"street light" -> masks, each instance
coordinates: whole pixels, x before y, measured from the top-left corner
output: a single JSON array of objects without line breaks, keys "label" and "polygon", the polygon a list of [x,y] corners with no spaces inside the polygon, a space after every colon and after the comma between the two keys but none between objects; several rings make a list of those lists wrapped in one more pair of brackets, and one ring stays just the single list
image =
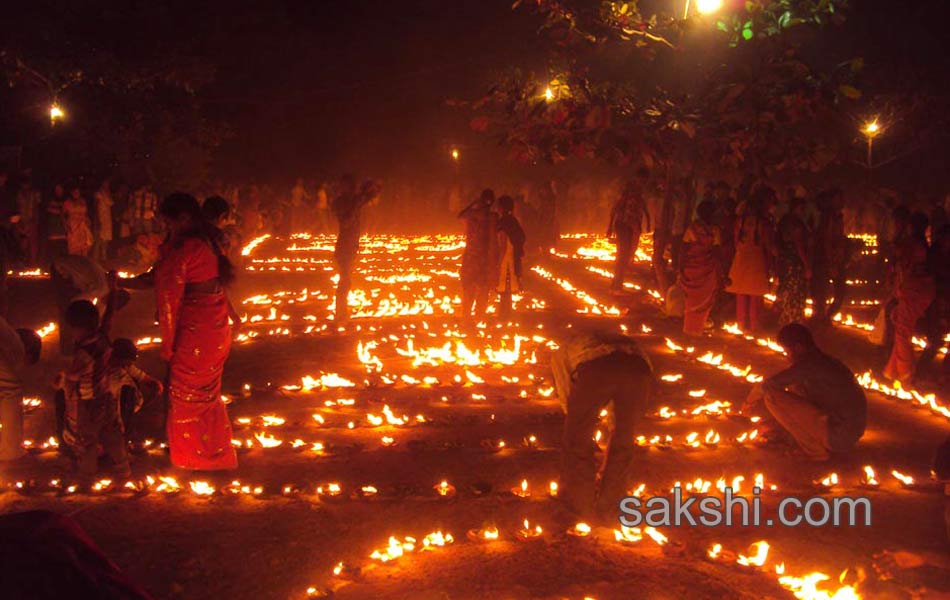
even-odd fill
[{"label": "street light", "polygon": [[59,105],[55,103],[53,103],[50,108],[49,113],[51,123],[54,124],[65,117],[65,113]]},{"label": "street light", "polygon": [[[723,4],[722,0],[696,0],[696,9],[698,13],[706,15],[714,13],[720,10]],[[689,17],[690,4],[690,0],[686,0],[683,18],[685,19]]]},{"label": "street light", "polygon": [[882,128],[878,122],[877,118],[872,119],[874,120],[868,122],[862,127],[861,132],[867,137],[867,160],[868,176],[869,182],[871,181],[873,168],[873,140],[882,132]]}]

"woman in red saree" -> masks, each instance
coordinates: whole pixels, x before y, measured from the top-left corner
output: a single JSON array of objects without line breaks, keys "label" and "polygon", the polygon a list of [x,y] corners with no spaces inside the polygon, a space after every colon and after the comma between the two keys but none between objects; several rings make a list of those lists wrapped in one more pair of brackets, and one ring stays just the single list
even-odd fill
[{"label": "woman in red saree", "polygon": [[722,268],[719,256],[721,237],[718,227],[713,224],[716,208],[712,202],[704,201],[697,208],[697,219],[687,228],[683,238],[684,243],[679,282],[684,291],[685,297],[683,330],[686,335],[699,336],[703,334],[709,314],[713,306],[722,283]]},{"label": "woman in red saree", "polygon": [[167,432],[172,464],[178,467],[199,470],[233,469],[237,466],[236,454],[232,446],[230,422],[220,394],[223,368],[229,352],[231,341],[228,306],[225,288],[232,276],[231,266],[209,234],[196,198],[185,194],[174,194],[164,199],[160,213],[170,233],[154,271],[159,321],[162,339],[162,357],[170,363],[168,388],[169,402]]},{"label": "woman in red saree", "polygon": [[918,320],[923,317],[936,295],[935,282],[928,265],[928,248],[925,235],[929,219],[922,213],[915,213],[909,221],[910,232],[898,242],[895,251],[896,287],[897,305],[892,316],[894,327],[894,339],[890,358],[884,370],[884,376],[888,379],[906,382],[912,377],[914,368],[914,351],[912,339]]}]

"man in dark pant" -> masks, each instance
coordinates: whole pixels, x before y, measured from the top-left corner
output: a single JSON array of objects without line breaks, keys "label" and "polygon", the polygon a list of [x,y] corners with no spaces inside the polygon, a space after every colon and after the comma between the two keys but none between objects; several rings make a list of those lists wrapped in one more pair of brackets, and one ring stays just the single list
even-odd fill
[{"label": "man in dark pant", "polygon": [[[551,361],[559,396],[566,413],[563,441],[561,474],[559,496],[569,509],[581,515],[615,516],[619,501],[625,496],[634,450],[634,429],[648,409],[654,377],[649,361],[631,338],[615,333],[592,332],[575,334],[565,343]],[[607,448],[599,469],[594,457],[598,447],[593,439],[601,411],[609,404],[613,407],[613,422],[607,437]]]},{"label": "man in dark pant", "polygon": [[619,226],[612,232],[616,240],[616,255],[611,290],[616,291],[622,291],[627,269],[635,251],[639,244],[640,231],[639,228],[624,226]]}]

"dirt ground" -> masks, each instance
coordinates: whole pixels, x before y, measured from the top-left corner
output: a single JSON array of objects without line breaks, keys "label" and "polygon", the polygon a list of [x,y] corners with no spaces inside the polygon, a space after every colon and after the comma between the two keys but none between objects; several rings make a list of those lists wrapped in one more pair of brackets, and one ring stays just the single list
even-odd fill
[{"label": "dirt ground", "polygon": [[[818,587],[830,593],[849,584],[866,598],[905,598],[920,584],[950,592],[950,576],[935,569],[921,569],[879,582],[870,566],[873,554],[885,548],[946,553],[942,487],[928,481],[932,451],[947,436],[947,420],[876,393],[869,393],[868,433],[853,453],[820,465],[789,456],[782,449],[732,443],[749,425],[727,416],[679,415],[711,400],[729,401],[737,411],[751,384],[694,359],[708,351],[765,376],[781,369],[785,358],[757,344],[720,331],[693,342],[694,354],[670,351],[666,337],[686,347],[678,322],[663,317],[656,302],[642,292],[611,298],[607,280],[586,268],[610,264],[579,258],[546,257],[538,263],[548,272],[573,284],[573,293],[533,271],[524,278],[527,291],[510,320],[489,316],[484,327],[461,324],[440,299],[457,296],[458,239],[376,240],[367,249],[356,284],[363,314],[341,332],[326,319],[332,291],[330,252],[324,240],[267,240],[251,253],[255,269],[243,277],[233,297],[238,301],[267,292],[269,303],[242,303],[241,312],[262,318],[241,328],[258,336],[235,344],[223,379],[236,439],[242,443],[236,472],[187,474],[170,468],[164,451],[157,447],[132,462],[136,481],[160,474],[177,478],[181,493],[111,491],[98,494],[63,494],[49,488],[51,478],[69,482],[71,465],[54,451],[37,452],[17,463],[0,465],[0,512],[43,508],[75,516],[113,561],[158,598],[303,598],[310,594],[344,598],[597,598],[793,598],[775,571],[782,562],[788,576],[821,571],[832,579]],[[631,490],[643,482],[646,496],[668,493],[673,483],[743,476],[748,486],[757,472],[778,489],[763,494],[766,516],[782,496],[867,495],[873,504],[872,527],[661,528],[671,542],[661,546],[646,535],[639,543],[618,544],[610,528],[598,526],[587,538],[563,533],[575,522],[546,491],[557,475],[562,417],[547,364],[551,348],[573,324],[585,321],[626,327],[650,355],[657,374],[683,374],[682,380],[660,383],[655,404],[678,412],[669,420],[651,413],[640,425],[643,436],[672,435],[673,448],[639,448]],[[41,443],[54,429],[49,383],[64,361],[52,347],[30,377],[27,393],[44,401],[26,417],[27,437]],[[880,351],[853,329],[838,327],[818,332],[819,343],[859,372],[881,365]],[[14,280],[12,323],[37,326],[54,318],[53,300],[45,280]],[[152,298],[140,293],[117,319],[115,336],[155,336]],[[449,346],[454,361],[461,357],[457,342],[480,352],[478,365],[413,364],[413,350]],[[416,549],[385,563],[369,557],[391,537],[416,537]],[[356,386],[287,390],[305,377],[336,373]],[[772,547],[762,568],[739,566],[734,558],[762,539]],[[690,431],[720,433],[718,447],[684,448],[681,442]],[[577,290],[588,294],[595,306],[618,306],[621,316],[581,314]],[[455,543],[420,551],[423,537],[437,531],[452,534]],[[516,534],[524,518],[544,528],[539,540],[520,541]],[[141,365],[158,377],[163,369],[153,345],[143,350]],[[472,541],[466,532],[493,526],[501,532],[497,541]],[[860,485],[863,466],[872,464],[882,485],[871,490]],[[230,494],[224,489],[234,480],[261,489],[260,494]],[[218,491],[207,498],[193,493],[187,482],[206,481]],[[836,472],[841,482],[832,491],[818,489],[812,482]],[[384,417],[384,405],[407,423],[375,425],[369,417]],[[921,484],[909,490],[888,474],[893,469],[912,476]],[[441,497],[432,488],[444,479],[457,489],[452,497]],[[647,267],[638,263],[630,280],[647,287]],[[565,240],[561,251],[570,256],[585,240]],[[342,487],[339,497],[316,494],[332,482]],[[510,494],[527,479],[530,498]],[[715,561],[706,553],[715,542],[725,550]],[[873,287],[854,288],[856,297],[874,295]],[[256,436],[283,442],[267,449]],[[359,361],[378,357],[381,371]],[[868,310],[854,314],[870,321]],[[688,395],[706,389],[703,399]]]}]

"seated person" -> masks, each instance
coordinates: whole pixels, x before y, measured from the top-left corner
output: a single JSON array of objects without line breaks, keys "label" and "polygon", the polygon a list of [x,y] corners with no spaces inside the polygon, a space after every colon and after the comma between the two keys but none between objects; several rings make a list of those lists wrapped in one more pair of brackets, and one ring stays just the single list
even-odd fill
[{"label": "seated person", "polygon": [[766,427],[771,426],[771,430],[763,432],[768,439],[784,433],[792,437],[807,458],[818,462],[828,460],[833,452],[848,452],[865,433],[867,404],[865,396],[852,371],[838,360],[824,353],[817,347],[809,330],[800,324],[788,324],[778,333],[778,341],[784,348],[792,366],[755,386],[742,409],[745,416],[758,415],[764,418]]},{"label": "seated person", "polygon": [[[569,510],[583,516],[616,517],[620,500],[627,495],[628,477],[635,449],[634,428],[648,410],[653,379],[652,366],[633,339],[617,333],[598,331],[575,331],[552,358],[552,368],[559,398],[566,415],[564,428],[559,498]],[[612,403],[613,415],[612,431],[606,437],[607,449],[602,466],[598,469],[595,463],[596,445],[593,438],[601,410]],[[597,475],[599,470],[601,476],[598,486]]]}]

